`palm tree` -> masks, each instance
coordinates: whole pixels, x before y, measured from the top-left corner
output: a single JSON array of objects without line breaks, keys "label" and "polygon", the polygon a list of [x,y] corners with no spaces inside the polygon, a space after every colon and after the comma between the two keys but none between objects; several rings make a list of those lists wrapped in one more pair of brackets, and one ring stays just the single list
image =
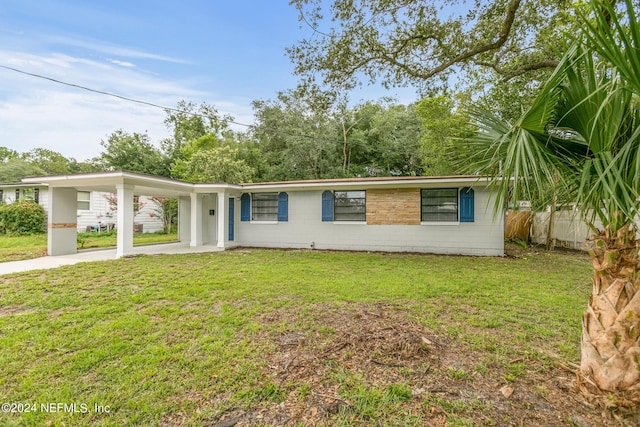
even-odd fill
[{"label": "palm tree", "polygon": [[582,352],[579,378],[607,392],[624,392],[633,399],[640,398],[640,282],[636,219],[640,213],[640,114],[638,108],[640,101],[640,32],[632,0],[626,0],[623,13],[616,13],[613,1],[591,0],[589,6],[590,16],[579,15],[583,30],[567,50],[561,62],[530,107],[515,124],[507,123],[489,113],[477,110],[470,112],[480,131],[469,141],[475,150],[474,160],[478,170],[494,177],[493,184],[499,200],[505,200],[509,194],[519,198],[535,194],[548,194],[551,187],[558,183],[572,194],[584,219],[591,225],[597,217],[602,221],[603,229],[592,228],[594,233],[590,253],[594,270],[592,295],[583,316]]}]

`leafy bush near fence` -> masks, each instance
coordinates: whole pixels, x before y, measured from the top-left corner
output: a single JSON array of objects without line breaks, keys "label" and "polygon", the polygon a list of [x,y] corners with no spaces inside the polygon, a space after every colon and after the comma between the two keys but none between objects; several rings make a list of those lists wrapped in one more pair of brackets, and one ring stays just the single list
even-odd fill
[{"label": "leafy bush near fence", "polygon": [[0,206],[0,234],[15,235],[23,235],[44,233],[45,229],[46,216],[43,207],[33,201],[27,200],[20,200],[14,203]]}]

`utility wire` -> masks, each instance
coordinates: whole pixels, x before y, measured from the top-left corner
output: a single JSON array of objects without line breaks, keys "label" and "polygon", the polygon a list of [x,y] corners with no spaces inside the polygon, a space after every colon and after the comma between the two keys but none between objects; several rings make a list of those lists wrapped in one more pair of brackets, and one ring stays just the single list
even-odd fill
[{"label": "utility wire", "polygon": [[[0,68],[6,69],[18,73],[32,77],[42,79],[63,85],[87,91],[98,94],[116,98],[125,101],[162,109],[168,111],[186,114],[203,118],[210,118],[210,116],[202,114],[164,106],[150,102],[136,99],[116,94],[91,88],[81,85],[67,82],[50,77],[34,73],[29,72],[15,68],[0,64]],[[294,137],[313,139],[343,145],[344,141],[303,134],[296,134],[275,128],[262,128],[268,133],[272,133],[275,137],[278,133]],[[255,126],[230,120],[226,120],[226,122],[240,126],[251,128]],[[346,142],[350,146],[359,146],[371,148],[370,144],[355,142]]]},{"label": "utility wire", "polygon": [[[197,113],[189,112],[182,110],[157,104],[151,102],[139,100],[108,92],[99,90],[76,84],[63,81],[38,74],[32,73],[11,67],[0,64],[0,68],[2,68],[33,77],[50,81],[56,83],[80,89],[99,94],[108,96],[135,103],[162,109],[166,111],[169,111],[188,114],[204,118],[211,118],[207,115]],[[251,127],[252,125],[241,123],[230,120],[226,120],[227,122],[244,127]]]}]

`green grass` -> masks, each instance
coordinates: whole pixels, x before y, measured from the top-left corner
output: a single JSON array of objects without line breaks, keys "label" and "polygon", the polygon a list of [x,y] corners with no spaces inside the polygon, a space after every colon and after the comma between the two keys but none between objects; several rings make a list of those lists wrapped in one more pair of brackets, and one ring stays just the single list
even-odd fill
[{"label": "green grass", "polygon": [[[89,413],[45,412],[0,415],[0,425],[71,425],[75,426],[168,425],[208,426],[214,424],[223,413],[281,405],[291,395],[315,405],[314,383],[278,380],[267,359],[278,351],[274,336],[290,331],[332,339],[336,332],[330,328],[320,329],[311,316],[320,307],[328,309],[360,304],[389,304],[408,313],[412,319],[481,357],[464,367],[443,368],[456,384],[471,384],[472,375],[490,375],[496,363],[514,382],[533,369],[545,369],[541,348],[557,353],[564,359],[574,361],[579,357],[580,317],[589,295],[590,266],[585,257],[575,255],[547,254],[518,259],[293,251],[240,250],[209,254],[138,257],[77,265],[0,277],[0,402],[46,403],[51,402],[87,404]],[[410,393],[414,385],[400,375],[387,384],[378,384],[365,372],[355,372],[328,362],[322,382],[349,404],[326,416],[325,425],[423,425],[429,412],[409,411],[404,406],[416,400]],[[465,425],[483,405],[438,397],[421,406],[436,405],[449,414],[449,425]],[[269,323],[260,319],[293,310],[311,315],[292,325],[286,319]],[[518,358],[543,360],[534,367],[512,360]],[[109,413],[94,413],[94,405],[109,406]]]},{"label": "green grass", "polygon": [[[39,234],[41,235],[17,236],[0,236],[0,262],[22,260],[35,258],[46,255],[47,249],[47,234]],[[78,233],[78,248],[101,248],[115,246],[117,235],[113,232],[105,233]],[[141,233],[139,234],[134,234],[134,245],[143,244],[159,243],[177,240],[177,233]]]},{"label": "green grass", "polygon": [[45,256],[47,251],[47,238],[46,234],[39,234],[41,235],[18,236],[8,236],[0,235],[0,262],[12,261],[36,258],[38,257]]}]

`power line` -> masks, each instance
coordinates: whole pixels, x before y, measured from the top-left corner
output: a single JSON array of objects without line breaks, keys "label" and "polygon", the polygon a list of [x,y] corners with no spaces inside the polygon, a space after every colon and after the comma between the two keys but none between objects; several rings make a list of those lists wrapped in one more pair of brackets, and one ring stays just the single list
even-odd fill
[{"label": "power line", "polygon": [[[116,94],[91,88],[81,85],[63,81],[46,76],[29,72],[4,65],[0,64],[0,68],[2,68],[33,77],[50,81],[55,83],[64,85],[99,94],[108,96],[135,103],[174,112],[184,113],[203,118],[210,118],[210,116],[198,113],[190,112],[149,102],[136,99]],[[230,123],[248,128],[252,126],[247,124],[236,122],[232,120],[226,120]]]},{"label": "power line", "polygon": [[[116,98],[125,101],[139,104],[161,109],[168,111],[186,114],[203,118],[210,118],[210,116],[198,113],[181,110],[176,108],[163,106],[152,102],[140,100],[104,91],[91,88],[82,85],[67,82],[50,77],[34,73],[29,72],[15,68],[0,64],[0,68],[6,69],[18,73],[32,77],[42,79],[59,84],[87,91],[98,94]],[[326,142],[344,145],[344,141],[304,134],[296,134],[279,129],[266,127],[264,130],[275,135],[279,133],[293,137],[313,139]],[[254,126],[230,120],[226,120],[226,122],[240,126],[251,128]],[[350,146],[372,147],[368,144],[355,142],[346,142]]]}]

